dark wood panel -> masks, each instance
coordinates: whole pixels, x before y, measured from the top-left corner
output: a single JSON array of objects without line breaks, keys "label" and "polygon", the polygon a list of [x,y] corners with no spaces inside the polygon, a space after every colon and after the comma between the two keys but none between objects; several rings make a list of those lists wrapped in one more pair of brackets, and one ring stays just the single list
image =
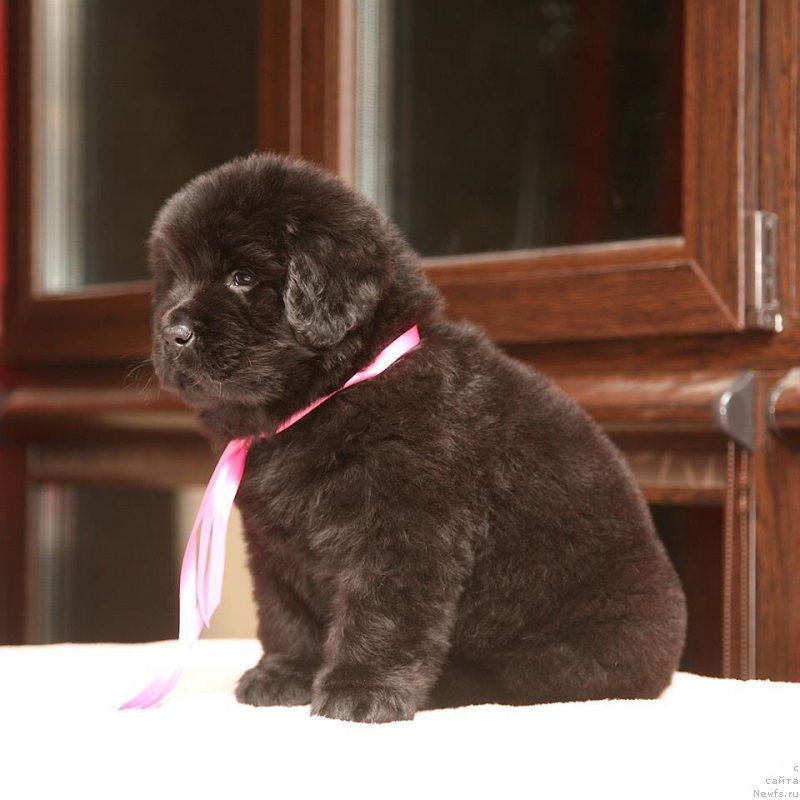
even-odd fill
[{"label": "dark wood panel", "polygon": [[[575,399],[600,423],[607,427],[624,426],[653,430],[664,428],[675,431],[688,429],[695,432],[715,430],[711,411],[712,403],[734,380],[736,373],[699,372],[683,373],[648,372],[631,375],[564,375],[559,377],[558,385]],[[708,446],[704,438],[696,435],[691,438],[697,445],[704,448]],[[637,441],[642,442],[641,435],[637,435]]]},{"label": "dark wood panel", "polygon": [[7,0],[0,0],[0,343],[4,334],[4,295],[7,275],[10,265],[8,254],[9,181],[8,168],[9,153],[8,106],[9,102],[8,83],[8,66],[9,58],[8,35],[8,9]]},{"label": "dark wood panel", "polygon": [[701,336],[645,338],[600,342],[596,341],[512,346],[506,348],[509,353],[533,364],[545,372],[554,375],[584,371],[595,374],[624,372],[629,374],[651,370],[654,364],[669,372],[687,370],[736,370],[759,367],[767,369],[787,369],[800,363],[800,336],[793,333],[775,334],[755,332],[740,336]]},{"label": "dark wood panel", "polygon": [[[535,276],[518,276],[519,284],[495,285],[508,279],[491,259],[475,260],[471,287],[460,283],[464,262],[454,262],[452,275],[430,262],[431,275],[444,287],[454,313],[481,321],[495,338],[508,342],[650,335],[678,332],[730,331],[740,325],[739,284],[740,181],[746,181],[739,168],[744,145],[739,123],[742,103],[740,72],[752,49],[740,52],[739,45],[753,0],[716,2],[687,4],[686,35],[685,137],[684,182],[688,202],[684,203],[685,243],[671,250],[674,264],[639,263],[640,269],[619,272],[620,255],[626,248],[575,249],[572,260],[584,267],[597,258],[609,275],[605,278],[558,266],[561,276],[542,274],[555,265],[547,252],[533,256]],[[354,89],[354,3],[350,0],[280,0],[262,7],[261,101],[271,106],[262,110],[262,145],[301,154],[346,175],[351,174]],[[147,351],[146,293],[137,293],[131,306],[111,296],[58,301],[30,297],[27,211],[19,219],[18,262],[21,268],[9,313],[13,330],[6,351],[15,362],[53,363],[67,359],[99,360],[127,355],[143,355]],[[27,31],[27,3],[20,3],[16,29],[19,96],[15,111],[20,160],[18,208],[29,209],[28,171],[30,152]],[[520,312],[519,296],[531,306],[538,298],[544,305],[535,316]],[[522,265],[516,254],[508,254],[510,270]],[[631,244],[632,253],[638,253],[640,244]]]},{"label": "dark wood panel", "polygon": [[[497,339],[506,342],[605,339],[697,332],[722,332],[742,329],[744,322],[742,228],[744,211],[754,199],[755,157],[754,112],[758,96],[754,86],[758,73],[757,4],[752,0],[733,2],[686,3],[684,85],[683,219],[684,239],[671,247],[665,243],[661,258],[671,259],[670,269],[683,269],[683,275],[657,269],[641,244],[563,249],[563,253],[493,254],[471,257],[426,259],[424,263],[434,281],[443,289],[454,314],[479,322]],[[572,268],[591,264],[610,274],[605,279]],[[639,269],[619,272],[620,264],[636,263]],[[468,275],[471,287],[463,282]]]},{"label": "dark wood panel", "polygon": [[27,487],[25,445],[0,440],[0,644],[18,644],[23,642],[27,584],[26,563],[26,495]]},{"label": "dark wood panel", "polygon": [[767,409],[770,425],[774,432],[790,437],[795,444],[800,444],[800,400],[800,367],[796,367],[788,372],[775,383],[768,394]]},{"label": "dark wood panel", "polygon": [[680,666],[681,670],[718,677],[722,675],[722,560],[723,516],[722,509],[716,504],[685,505],[671,503],[657,504],[652,509],[654,520],[683,585],[689,610],[686,644]]},{"label": "dark wood panel", "polygon": [[745,22],[753,16],[747,12],[756,0],[715,0],[711,2],[687,2],[685,20],[686,30],[683,176],[685,193],[683,212],[684,233],[691,256],[701,267],[739,324],[743,324],[741,228],[746,175],[742,170],[746,131],[743,112],[745,87],[741,77],[754,74],[754,69],[746,63],[757,55],[748,44]]},{"label": "dark wood panel", "polygon": [[262,0],[260,7],[259,89],[260,93],[260,141],[262,148],[285,152],[292,152],[299,149],[292,141],[293,128],[291,121],[299,112],[293,107],[296,103],[296,92],[291,85],[293,49],[296,49],[293,19],[295,3],[290,0]]},{"label": "dark wood panel", "polygon": [[[113,435],[80,441],[73,437],[49,442],[33,450],[29,472],[30,480],[72,484],[109,485],[124,485],[177,490],[191,485],[205,486],[216,462],[208,443],[198,435],[160,437],[152,435],[125,436]],[[169,441],[169,447],[164,447],[165,441]]]},{"label": "dark wood panel", "polygon": [[755,512],[755,656],[757,677],[778,680],[800,681],[800,550],[798,543],[798,521],[800,517],[800,451],[796,446],[773,435],[768,429],[765,412],[771,390],[779,374],[764,373],[760,376],[757,409],[757,445],[753,460],[754,486],[756,499]]},{"label": "dark wood panel", "polygon": [[147,284],[136,284],[134,288],[126,292],[124,287],[77,296],[52,297],[46,300],[26,299],[19,302],[9,314],[7,336],[4,345],[6,363],[14,364],[56,365],[67,362],[93,362],[147,357],[150,350],[149,320],[150,316],[150,292]]},{"label": "dark wood panel", "polygon": [[495,272],[478,281],[463,282],[448,274],[447,268],[439,268],[428,273],[446,298],[449,317],[470,319],[485,328],[492,338],[503,343],[557,340],[567,338],[572,340],[656,335],[678,328],[695,332],[711,332],[735,328],[735,322],[724,304],[719,301],[700,270],[692,263],[663,263],[612,271],[576,268],[568,269],[539,270],[523,277],[507,276]]},{"label": "dark wood panel", "polygon": [[654,505],[689,507],[715,507],[722,506],[724,501],[724,490],[719,490],[715,488],[704,489],[676,487],[646,487],[641,487],[646,500],[649,504]]},{"label": "dark wood panel", "polygon": [[2,356],[5,363],[51,364],[80,361],[89,362],[143,356],[149,351],[149,290],[146,282],[89,289],[80,295],[43,298],[37,294],[34,284],[35,267],[32,261],[32,176],[34,169],[31,118],[31,33],[30,2],[10,3],[9,26],[9,149],[16,155],[9,163],[10,231],[8,246],[10,268],[3,303],[6,324],[2,347]]},{"label": "dark wood panel", "polygon": [[799,235],[797,198],[800,140],[797,136],[798,73],[797,56],[800,51],[800,3],[795,0],[761,0],[761,51],[760,110],[758,124],[758,207],[780,213],[779,241],[780,280],[785,316],[797,316],[800,309],[797,287],[798,264],[797,260]]},{"label": "dark wood panel", "polygon": [[[665,422],[677,428],[687,424],[692,431],[712,431],[711,402],[735,379],[735,373],[699,371],[688,373],[651,372],[634,375],[593,375],[581,374],[560,376],[558,385],[576,399],[602,424],[624,423],[652,428]],[[70,385],[67,381],[73,373],[66,373],[60,382],[21,384],[8,389],[0,406],[6,426],[15,426],[26,420],[80,419],[87,420],[95,416],[126,413],[172,415],[175,420],[173,427],[180,427],[194,415],[175,395],[162,391],[144,375],[139,379],[140,385],[120,386],[122,372],[100,373],[94,385],[88,385],[82,374],[78,373],[79,381]]]},{"label": "dark wood panel", "polygon": [[355,10],[353,0],[301,0],[300,81],[300,150],[297,154],[316,162],[347,178],[352,176],[352,148],[354,104],[354,20]]},{"label": "dark wood panel", "polygon": [[[444,288],[456,316],[467,316],[484,324],[492,335],[507,342],[589,338],[583,321],[591,320],[591,338],[687,332],[736,330],[741,325],[740,290],[740,184],[747,181],[741,169],[745,130],[739,124],[745,98],[740,74],[746,63],[752,67],[756,48],[739,49],[754,7],[752,0],[741,0],[741,5],[719,2],[687,5],[685,64],[685,140],[684,187],[688,200],[683,205],[687,239],[666,246],[661,255],[687,270],[678,281],[664,270],[665,285],[654,292],[657,276],[647,270],[617,274],[620,264],[653,264],[642,251],[659,249],[658,243],[642,249],[641,243],[570,249],[566,261],[548,252],[494,254],[452,259],[426,259],[424,263],[435,281]],[[299,55],[290,56],[292,92],[299,92],[298,111],[289,113],[288,127],[300,116],[300,154],[336,170],[346,178],[352,177],[354,91],[354,4],[349,0],[295,0],[291,13],[300,15]],[[566,318],[535,325],[519,313],[513,298],[518,287],[508,284],[504,301],[495,280],[506,280],[508,271],[515,271],[523,288],[532,281],[531,291],[542,292],[554,307],[567,282],[577,287],[563,299],[560,310],[569,309]],[[569,273],[568,260],[583,267],[598,266],[613,274],[596,295],[596,285],[581,272]],[[275,30],[277,36],[294,36],[285,13]],[[600,315],[578,310],[599,296],[603,304]],[[279,149],[286,146],[286,138],[277,134],[264,142]],[[528,273],[560,269],[564,284],[554,278]],[[646,311],[639,319],[631,309],[642,300]],[[484,289],[494,296],[493,307],[487,311]],[[289,151],[298,153],[292,133]],[[468,274],[472,289],[461,282]],[[676,310],[685,302],[684,315]]]},{"label": "dark wood panel", "polygon": [[47,418],[58,417],[85,419],[93,415],[126,412],[180,412],[183,416],[191,413],[176,395],[161,391],[156,387],[146,390],[136,388],[108,387],[99,386],[93,387],[78,384],[73,386],[56,386],[42,387],[21,385],[8,390],[0,404],[3,420],[12,424],[21,419]]},{"label": "dark wood panel", "polygon": [[754,530],[751,511],[754,502],[751,454],[729,442],[728,449],[728,476],[725,504],[724,542],[723,546],[722,609],[723,677],[746,679],[756,677],[755,666],[754,612],[755,590],[752,581],[754,562]]}]

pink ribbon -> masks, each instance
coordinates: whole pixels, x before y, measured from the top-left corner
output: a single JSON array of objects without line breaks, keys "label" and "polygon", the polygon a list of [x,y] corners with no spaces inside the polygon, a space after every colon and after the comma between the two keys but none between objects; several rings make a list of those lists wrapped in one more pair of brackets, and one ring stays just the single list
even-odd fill
[{"label": "pink ribbon", "polygon": [[[156,678],[137,695],[122,705],[121,709],[144,709],[157,705],[172,691],[178,680],[203,627],[210,627],[210,619],[220,602],[224,569],[226,532],[234,500],[243,476],[248,451],[253,438],[238,438],[228,443],[219,460],[206,489],[183,557],[180,578],[179,658],[177,667],[165,677]],[[374,378],[419,344],[420,338],[416,324],[392,342],[366,367],[354,375],[338,389],[297,412],[277,427],[273,435],[281,433],[339,392],[356,384]]]}]

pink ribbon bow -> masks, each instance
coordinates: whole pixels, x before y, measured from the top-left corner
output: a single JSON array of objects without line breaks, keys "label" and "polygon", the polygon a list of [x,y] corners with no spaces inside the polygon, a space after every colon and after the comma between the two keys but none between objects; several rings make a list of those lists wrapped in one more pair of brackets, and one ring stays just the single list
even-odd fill
[{"label": "pink ribbon bow", "polygon": [[[171,692],[179,679],[194,643],[199,638],[202,627],[210,627],[210,619],[220,602],[224,569],[226,533],[232,506],[244,472],[247,454],[253,438],[239,438],[228,443],[219,460],[206,489],[183,558],[180,577],[179,659],[177,667],[165,677],[156,678],[140,693],[122,705],[120,709],[143,709],[157,705]],[[416,324],[392,342],[366,367],[354,375],[338,389],[297,412],[277,427],[273,435],[284,431],[337,393],[358,383],[374,378],[419,344],[420,338]]]}]

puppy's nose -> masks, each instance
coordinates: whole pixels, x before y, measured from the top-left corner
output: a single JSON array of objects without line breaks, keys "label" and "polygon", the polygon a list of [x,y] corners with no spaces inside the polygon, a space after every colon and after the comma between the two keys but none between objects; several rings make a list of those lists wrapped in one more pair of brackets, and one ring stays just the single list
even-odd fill
[{"label": "puppy's nose", "polygon": [[165,329],[164,334],[167,340],[179,347],[184,347],[190,344],[194,338],[194,334],[190,327],[183,324],[178,324],[169,326]]}]

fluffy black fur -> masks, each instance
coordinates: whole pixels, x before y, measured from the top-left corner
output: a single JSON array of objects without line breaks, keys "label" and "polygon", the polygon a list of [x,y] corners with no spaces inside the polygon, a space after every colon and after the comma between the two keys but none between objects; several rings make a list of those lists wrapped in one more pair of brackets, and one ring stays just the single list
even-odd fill
[{"label": "fluffy black fur", "polygon": [[203,424],[215,442],[268,432],[291,413],[339,386],[412,323],[420,324],[422,344],[376,379],[341,393],[285,432],[251,447],[239,497],[265,656],[239,680],[237,698],[252,705],[311,704],[312,713],[343,719],[378,722],[411,718],[418,709],[481,703],[525,704],[603,698],[654,698],[669,684],[683,648],[686,610],[681,588],[630,472],[609,439],[578,406],[536,371],[507,357],[472,326],[442,320],[440,297],[418,269],[418,257],[388,219],[335,177],[306,163],[268,154],[235,160],[196,178],[164,205],[154,225],[148,249],[155,282],[153,317],[154,362],[162,383],[200,409]]}]

